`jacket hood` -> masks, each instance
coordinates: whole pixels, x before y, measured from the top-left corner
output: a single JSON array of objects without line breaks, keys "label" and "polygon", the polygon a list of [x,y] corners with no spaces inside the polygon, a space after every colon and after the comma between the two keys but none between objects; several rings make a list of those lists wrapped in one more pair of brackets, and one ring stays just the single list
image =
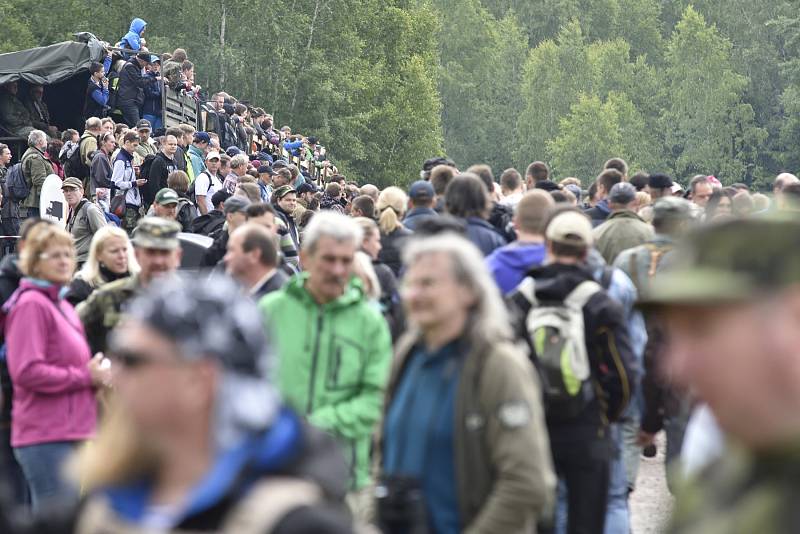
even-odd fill
[{"label": "jacket hood", "polygon": [[131,23],[129,29],[130,32],[134,32],[138,36],[140,36],[142,32],[145,28],[147,24],[143,19],[139,18],[134,18]]},{"label": "jacket hood", "polygon": [[529,274],[534,278],[537,298],[543,301],[561,301],[578,285],[583,282],[589,280],[594,280],[591,272],[587,266],[581,265],[550,264],[532,270]]},{"label": "jacket hood", "polygon": [[[363,285],[359,278],[352,276],[348,285],[342,295],[336,299],[324,305],[324,307],[335,309],[339,308],[343,308],[360,303],[365,299]],[[304,286],[309,277],[309,272],[302,272],[291,279],[289,283],[285,286],[287,293],[300,300],[316,305],[318,305],[309,292]]]},{"label": "jacket hood", "polygon": [[519,271],[525,271],[533,267],[541,264],[544,260],[546,253],[546,248],[544,244],[526,243],[528,244],[513,244],[496,250],[491,256],[492,260],[498,263],[502,267]]},{"label": "jacket hood", "polygon": [[[265,433],[248,438],[238,446],[218,454],[216,460],[206,475],[191,492],[179,516],[179,523],[187,518],[214,507],[227,498],[236,499],[238,495],[267,474],[290,471],[298,467],[296,463],[309,456],[308,461],[302,462],[300,476],[310,478],[321,486],[326,493],[338,496],[345,494],[334,481],[345,477],[336,462],[335,446],[315,435],[315,430],[304,428],[299,418],[288,409],[283,409],[273,424]],[[141,480],[128,485],[107,488],[99,492],[108,498],[111,506],[118,515],[131,522],[136,522],[141,519],[149,503],[152,486],[149,480]]]}]

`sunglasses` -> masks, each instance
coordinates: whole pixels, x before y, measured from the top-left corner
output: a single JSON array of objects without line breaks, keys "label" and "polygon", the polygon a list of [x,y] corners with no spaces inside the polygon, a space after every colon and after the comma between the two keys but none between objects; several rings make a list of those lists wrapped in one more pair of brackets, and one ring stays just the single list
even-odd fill
[{"label": "sunglasses", "polygon": [[133,351],[125,350],[124,349],[115,351],[109,354],[110,359],[126,369],[134,369],[143,367],[147,365],[162,363],[166,363],[155,359],[145,354]]}]

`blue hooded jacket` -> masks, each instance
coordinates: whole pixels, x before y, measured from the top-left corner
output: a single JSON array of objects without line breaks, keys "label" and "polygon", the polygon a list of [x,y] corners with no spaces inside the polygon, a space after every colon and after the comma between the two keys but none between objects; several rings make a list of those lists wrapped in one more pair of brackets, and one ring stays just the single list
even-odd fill
[{"label": "blue hooded jacket", "polygon": [[546,255],[546,248],[544,243],[523,243],[515,242],[497,249],[486,258],[486,263],[502,294],[506,295],[514,290],[532,268],[537,267],[543,263]]},{"label": "blue hooded jacket", "polygon": [[131,23],[129,30],[123,37],[120,42],[120,48],[128,48],[134,51],[137,51],[141,49],[141,44],[140,37],[145,28],[147,23],[142,18],[134,18]]}]

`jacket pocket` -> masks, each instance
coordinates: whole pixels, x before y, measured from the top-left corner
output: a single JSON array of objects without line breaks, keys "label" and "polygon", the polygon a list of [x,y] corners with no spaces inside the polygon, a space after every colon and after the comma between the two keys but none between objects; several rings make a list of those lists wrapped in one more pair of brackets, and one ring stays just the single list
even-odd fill
[{"label": "jacket pocket", "polygon": [[355,341],[340,336],[334,335],[331,341],[328,359],[326,386],[328,390],[342,390],[355,389],[360,385],[363,371],[364,359],[364,347]]}]

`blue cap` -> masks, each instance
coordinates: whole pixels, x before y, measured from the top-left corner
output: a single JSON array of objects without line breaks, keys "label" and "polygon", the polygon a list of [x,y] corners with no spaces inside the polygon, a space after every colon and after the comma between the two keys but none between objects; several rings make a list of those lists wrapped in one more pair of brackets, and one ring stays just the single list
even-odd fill
[{"label": "blue cap", "polygon": [[201,131],[194,133],[194,141],[197,142],[203,142],[207,144],[209,144],[211,140],[211,139],[208,133]]},{"label": "blue cap", "polygon": [[226,149],[226,153],[229,157],[233,157],[237,155],[242,153],[240,149],[239,148],[234,146],[231,146]]},{"label": "blue cap", "polygon": [[409,198],[414,199],[433,199],[435,195],[434,189],[430,182],[422,180],[418,180],[413,183],[409,189]]}]

